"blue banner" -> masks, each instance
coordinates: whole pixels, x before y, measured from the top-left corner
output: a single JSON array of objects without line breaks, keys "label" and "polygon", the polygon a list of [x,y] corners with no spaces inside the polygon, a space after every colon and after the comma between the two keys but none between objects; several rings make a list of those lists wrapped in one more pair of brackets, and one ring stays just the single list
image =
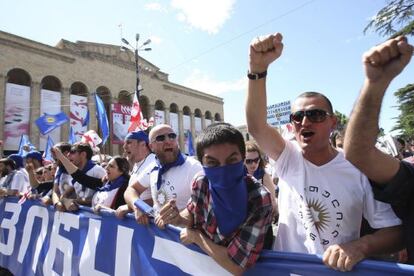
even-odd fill
[{"label": "blue banner", "polygon": [[39,130],[43,136],[44,135],[50,132],[56,128],[69,121],[69,119],[64,112],[60,112],[60,113],[52,115],[53,114],[46,114],[46,113],[35,120],[35,122],[39,129]]},{"label": "blue banner", "polygon": [[[55,212],[52,207],[41,206],[37,201],[26,200],[23,204],[17,204],[17,198],[0,199],[0,266],[8,268],[15,275],[131,275],[230,275],[196,246],[184,246],[179,242],[179,229],[169,227],[165,230],[160,230],[153,224],[146,226],[139,225],[131,217],[121,220],[115,218],[112,214],[105,212],[99,215],[90,212],[90,208],[82,208],[79,212],[73,213]],[[247,271],[246,275],[267,275],[271,274],[284,275],[345,275],[328,268],[322,264],[320,256],[302,254],[284,253],[265,251],[254,268]],[[356,266],[354,270],[346,275],[414,275],[414,266],[372,261],[364,261]]]}]

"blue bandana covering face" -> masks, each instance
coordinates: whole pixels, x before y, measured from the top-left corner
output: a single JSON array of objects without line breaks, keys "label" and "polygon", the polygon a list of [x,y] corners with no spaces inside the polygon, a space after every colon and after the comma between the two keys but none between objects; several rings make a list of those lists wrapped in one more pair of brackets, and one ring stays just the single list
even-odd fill
[{"label": "blue bandana covering face", "polygon": [[230,234],[240,226],[245,221],[247,214],[247,199],[248,201],[247,185],[245,179],[246,174],[243,161],[237,162],[239,163],[217,167],[204,167],[205,174],[209,181],[209,188],[212,198],[212,207],[217,220],[219,230],[222,235],[226,236]]}]

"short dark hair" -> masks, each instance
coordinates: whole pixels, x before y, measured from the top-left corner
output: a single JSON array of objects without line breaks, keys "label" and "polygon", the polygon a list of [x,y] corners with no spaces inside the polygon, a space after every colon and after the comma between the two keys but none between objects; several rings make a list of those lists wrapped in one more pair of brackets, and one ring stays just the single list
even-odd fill
[{"label": "short dark hair", "polygon": [[331,101],[323,94],[318,92],[308,91],[310,92],[305,92],[299,95],[296,99],[301,98],[302,98],[320,97],[324,99],[328,106],[328,112],[331,114],[333,114],[333,107]]},{"label": "short dark hair", "polygon": [[246,151],[245,146],[245,142],[243,136],[240,131],[230,124],[222,122],[218,123],[214,123],[208,126],[196,139],[196,148],[197,156],[200,162],[202,162],[202,158],[204,154],[204,149],[213,145],[222,144],[227,143],[237,145],[244,160]]},{"label": "short dark hair", "polygon": [[7,168],[7,166],[11,167],[12,170],[15,170],[16,169],[16,165],[15,161],[9,158],[2,158],[1,160],[0,158],[0,163],[3,163]]},{"label": "short dark hair", "polygon": [[85,152],[86,154],[86,159],[90,161],[93,155],[93,151],[91,147],[88,143],[84,143],[80,142],[79,143],[75,143],[71,148],[71,151],[75,151],[81,153],[81,152]]},{"label": "short dark hair", "polygon": [[119,170],[120,171],[121,171],[123,176],[129,178],[129,163],[127,159],[120,156],[116,156],[112,158],[116,163]]},{"label": "short dark hair", "polygon": [[53,146],[58,149],[62,152],[70,152],[71,150],[72,145],[70,143],[64,142],[61,142],[57,143],[57,144]]}]

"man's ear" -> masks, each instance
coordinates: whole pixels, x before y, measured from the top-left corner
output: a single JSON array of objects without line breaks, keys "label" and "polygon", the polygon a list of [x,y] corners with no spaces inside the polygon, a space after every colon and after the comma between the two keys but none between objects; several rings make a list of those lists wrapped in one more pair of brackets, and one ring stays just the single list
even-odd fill
[{"label": "man's ear", "polygon": [[332,123],[331,127],[331,131],[334,131],[336,129],[338,121],[338,118],[334,115],[332,115],[331,118]]}]

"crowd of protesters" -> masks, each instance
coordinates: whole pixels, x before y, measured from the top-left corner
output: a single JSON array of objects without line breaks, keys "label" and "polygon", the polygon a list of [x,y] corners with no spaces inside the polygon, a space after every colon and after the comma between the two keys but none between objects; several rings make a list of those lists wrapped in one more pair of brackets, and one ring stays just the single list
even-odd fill
[{"label": "crowd of protesters", "polygon": [[[319,92],[307,92],[300,94],[292,104],[291,122],[295,139],[284,139],[278,131],[266,123],[266,77],[268,67],[283,54],[283,36],[279,33],[254,39],[250,46],[246,119],[249,132],[256,140],[245,142],[239,131],[228,123],[215,123],[203,130],[196,138],[196,157],[187,156],[180,151],[176,134],[171,126],[164,124],[153,127],[149,132],[141,130],[129,133],[125,138],[123,156],[115,156],[103,164],[92,162],[93,151],[89,143],[59,143],[51,149],[54,162],[43,162],[40,152],[33,151],[23,157],[13,154],[0,160],[0,196],[25,196],[31,199],[38,199],[45,205],[52,205],[59,212],[76,212],[80,205],[89,206],[98,213],[102,208],[112,212],[121,220],[128,213],[133,213],[138,224],[148,224],[152,216],[156,225],[162,229],[168,224],[182,227],[180,238],[184,244],[195,243],[218,263],[233,274],[241,274],[255,263],[263,249],[323,255],[323,263],[336,270],[349,271],[361,260],[383,254],[395,253],[405,248],[408,256],[404,261],[414,265],[413,159],[414,141],[392,140],[398,154],[387,154],[375,147],[378,131],[378,118],[383,96],[389,84],[409,62],[414,48],[402,37],[395,38],[373,48],[364,55],[365,80],[361,93],[346,129],[336,130],[337,122],[331,101]],[[365,232],[362,221],[372,230]]]}]

